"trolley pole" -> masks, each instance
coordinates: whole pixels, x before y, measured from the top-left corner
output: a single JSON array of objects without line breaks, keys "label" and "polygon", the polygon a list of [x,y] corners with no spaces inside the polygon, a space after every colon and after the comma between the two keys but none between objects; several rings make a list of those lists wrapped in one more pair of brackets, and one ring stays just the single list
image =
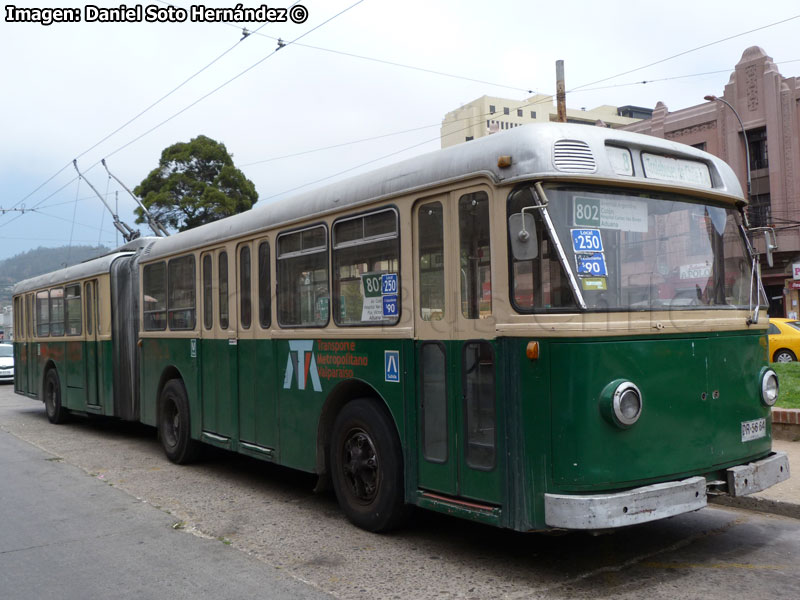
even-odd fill
[{"label": "trolley pole", "polygon": [[559,59],[556,63],[556,69],[557,85],[556,89],[557,107],[557,121],[563,123],[567,123],[566,106],[566,96],[564,70],[564,61]]}]

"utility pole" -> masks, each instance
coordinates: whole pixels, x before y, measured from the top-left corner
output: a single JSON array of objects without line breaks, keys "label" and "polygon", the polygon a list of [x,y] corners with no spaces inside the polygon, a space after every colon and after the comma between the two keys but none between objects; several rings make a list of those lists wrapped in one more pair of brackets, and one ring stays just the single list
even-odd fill
[{"label": "utility pole", "polygon": [[566,104],[565,77],[564,76],[564,60],[556,60],[556,69],[557,85],[556,89],[557,109],[557,121],[563,123],[567,123]]}]

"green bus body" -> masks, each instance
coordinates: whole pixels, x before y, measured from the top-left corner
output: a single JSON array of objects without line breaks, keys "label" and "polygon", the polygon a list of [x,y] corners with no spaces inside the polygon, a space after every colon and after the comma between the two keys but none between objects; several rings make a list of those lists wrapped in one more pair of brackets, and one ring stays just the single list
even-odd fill
[{"label": "green bus body", "polygon": [[[291,364],[289,340],[201,340],[194,338],[144,340],[142,347],[142,423],[156,426],[156,400],[166,377],[177,373],[185,383],[193,414],[192,437],[213,445],[308,472],[317,472],[317,445],[324,414],[334,408],[337,387],[359,384],[378,395],[392,415],[405,451],[405,502],[491,524],[525,531],[545,528],[543,493],[604,492],[697,475],[719,480],[727,467],[768,455],[772,436],[742,445],[739,423],[765,416],[771,429],[770,409],[759,404],[754,366],[766,364],[765,335],[737,332],[653,338],[540,338],[542,356],[533,362],[524,356],[528,338],[499,338],[492,344],[496,354],[496,397],[505,399],[498,403],[497,462],[491,471],[470,471],[459,456],[435,471],[419,456],[417,354],[413,340],[325,339],[325,345],[354,345],[352,352],[325,352],[311,339],[316,366],[357,362],[350,377],[319,377],[320,391],[315,390],[311,377],[303,371],[304,389],[299,389],[297,372],[292,373],[289,388],[285,387],[287,364]],[[39,380],[47,364],[53,364],[66,385],[65,407],[73,411],[113,416],[111,346],[109,342],[30,343],[36,359],[31,362],[18,355],[16,392],[32,394],[23,387],[29,371]],[[611,378],[609,374],[638,381],[648,402],[639,424],[626,431],[607,424],[598,410],[597,393]],[[461,382],[455,367],[448,382],[448,436],[452,443],[462,437]],[[400,353],[400,382],[385,382],[385,351]],[[92,356],[98,357],[97,380],[103,393],[95,395],[91,376]],[[448,341],[445,353],[458,357],[462,341]],[[425,488],[439,491],[444,498],[419,492],[419,477],[425,478]],[[445,501],[447,497],[468,500],[457,504]]]},{"label": "green bus body", "polygon": [[[517,129],[442,156],[466,156],[463,175],[449,158],[441,159],[447,170],[434,178],[427,158],[414,159],[404,168],[323,189],[310,209],[289,201],[258,219],[245,214],[162,240],[139,239],[98,260],[18,284],[15,289],[15,392],[44,401],[50,421],[61,422],[69,412],[113,416],[157,427],[169,459],[187,463],[200,442],[320,476],[319,489],[331,484],[351,521],[375,532],[396,525],[407,504],[520,531],[560,528],[595,529],[629,525],[703,508],[708,490],[736,495],[754,492],[789,477],[786,456],[772,452],[765,311],[706,298],[700,311],[693,311],[701,297],[698,272],[711,281],[712,268],[689,263],[680,274],[691,294],[674,307],[612,306],[611,276],[576,278],[570,268],[582,269],[576,244],[573,260],[553,224],[568,203],[558,201],[574,179],[584,207],[600,205],[588,175],[554,173],[529,166],[537,159],[550,170],[551,141],[562,135],[593,137],[600,147],[625,145],[684,156],[713,168],[713,190],[653,181],[643,176],[622,178],[601,170],[597,189],[626,186],[614,199],[611,221],[628,219],[631,227],[606,222],[605,244],[619,244],[644,223],[633,198],[639,189],[651,191],[647,212],[670,203],[671,185],[692,201],[709,203],[698,222],[709,235],[734,219],[719,208],[742,201],[730,168],[708,154],[656,140],[587,127]],[[341,315],[365,314],[355,326],[330,319],[330,296],[303,305],[314,322],[280,324],[285,291],[276,285],[281,238],[296,242],[284,264],[313,274],[305,292],[316,294],[323,280],[291,260],[324,260],[324,270],[336,264],[337,238],[329,238],[338,218],[350,228],[351,254],[354,227],[368,227],[365,215],[378,215],[377,224],[396,223],[392,237],[383,229],[372,247],[401,247],[390,304],[403,312],[391,320],[352,305],[361,300],[351,287],[339,293]],[[513,221],[548,239],[549,283],[555,289],[559,264],[575,303],[559,305],[566,294],[525,291],[518,264],[533,264],[536,254],[518,260],[506,237]],[[266,314],[243,325],[237,314],[236,282],[254,276],[257,245],[266,246]],[[492,206],[492,246],[452,251],[462,208]],[[435,287],[434,250],[422,258],[421,219],[439,212],[448,224],[440,229],[442,305],[421,296]],[[223,256],[232,309],[223,326],[206,303],[223,289],[197,273]],[[192,272],[175,307],[156,306],[168,287],[151,287],[173,267]],[[63,329],[65,289],[83,300],[81,316],[72,331],[48,334],[55,313]],[[632,423],[621,422],[617,409],[626,386],[636,390],[639,411]],[[515,172],[507,173],[490,161],[513,154]],[[708,289],[733,293],[723,272]],[[521,191],[530,194],[534,181],[539,205],[517,200]],[[247,246],[247,271],[237,271],[239,248]],[[620,269],[609,249],[601,269]],[[451,268],[458,251],[470,258],[460,268]],[[715,252],[732,241],[720,235]],[[587,261],[600,271],[596,252]],[[521,144],[508,153],[504,140]],[[650,158],[651,170],[664,166]]]}]

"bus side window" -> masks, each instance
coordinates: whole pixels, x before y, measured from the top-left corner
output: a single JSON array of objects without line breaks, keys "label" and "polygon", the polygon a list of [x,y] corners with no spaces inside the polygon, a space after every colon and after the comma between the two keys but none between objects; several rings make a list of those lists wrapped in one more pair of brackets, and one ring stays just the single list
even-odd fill
[{"label": "bus side window", "polygon": [[64,336],[64,288],[55,288],[50,290],[50,336]]},{"label": "bus side window", "polygon": [[329,291],[327,229],[323,224],[301,230],[280,235],[277,240],[279,306],[278,318],[280,326],[324,326],[328,323],[329,309]]},{"label": "bus side window", "polygon": [[228,257],[227,252],[223,251],[218,256],[219,297],[219,320],[221,329],[227,330],[229,326],[229,300],[228,277]]},{"label": "bus side window", "polygon": [[492,312],[491,267],[490,232],[489,203],[487,193],[481,191],[462,196],[459,201],[460,270],[461,294],[461,308],[463,316],[469,319],[487,318]]},{"label": "bus side window", "polygon": [[49,336],[50,330],[50,315],[49,294],[47,290],[36,293],[36,321],[37,329],[36,334],[40,337],[44,337]]},{"label": "bus side window", "polygon": [[443,217],[443,207],[439,201],[420,206],[418,213],[419,272],[419,288],[420,317],[425,321],[443,320],[445,314],[444,240]]},{"label": "bus side window", "polygon": [[251,272],[251,253],[249,245],[243,245],[239,251],[239,287],[240,309],[240,321],[243,329],[249,329],[252,321],[252,295]]},{"label": "bus side window", "polygon": [[213,324],[213,297],[212,274],[212,258],[210,254],[206,254],[203,258],[202,271],[203,303],[203,323],[206,330],[212,329]]},{"label": "bus side window", "polygon": [[144,329],[151,331],[164,330],[166,326],[166,266],[164,262],[146,265],[143,270],[143,301],[142,305],[144,309]]},{"label": "bus side window", "polygon": [[86,331],[88,335],[93,335],[94,322],[93,324],[94,317],[93,286],[93,282],[85,282],[85,304],[86,326]]},{"label": "bus side window", "polygon": [[333,224],[333,284],[334,320],[339,325],[383,325],[396,323],[399,318],[399,245],[397,212],[392,208],[361,216],[345,218]]},{"label": "bus side window", "polygon": [[35,320],[33,304],[33,295],[29,293],[26,297],[26,328],[28,336],[28,340],[36,336],[35,332],[34,327]]},{"label": "bus side window", "polygon": [[258,247],[258,289],[259,323],[261,327],[265,329],[270,327],[271,322],[270,273],[270,260],[269,243],[263,240]]},{"label": "bus side window", "polygon": [[191,330],[195,328],[195,284],[195,258],[192,254],[170,260],[168,264],[168,292],[167,311],[168,323],[170,330]]},{"label": "bus side window", "polygon": [[81,290],[80,284],[76,284],[65,287],[65,312],[66,334],[70,336],[78,336],[82,334],[82,313]]}]

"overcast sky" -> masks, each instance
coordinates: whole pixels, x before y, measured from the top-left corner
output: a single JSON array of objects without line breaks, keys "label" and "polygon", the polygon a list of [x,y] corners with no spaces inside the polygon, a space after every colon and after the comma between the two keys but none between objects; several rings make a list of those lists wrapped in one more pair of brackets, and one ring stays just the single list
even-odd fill
[{"label": "overcast sky", "polygon": [[[119,216],[133,226],[133,200],[114,182],[110,182],[99,161],[106,156],[110,169],[132,189],[154,168],[164,147],[204,134],[224,143],[248,178],[255,183],[262,204],[285,195],[287,191],[345,172],[349,175],[439,148],[439,129],[444,113],[485,94],[523,100],[531,91],[550,94],[555,91],[555,60],[564,59],[569,108],[632,104],[652,108],[661,100],[672,110],[700,103],[708,93],[720,94],[746,47],[759,45],[771,56],[784,76],[800,76],[800,17],[744,35],[739,34],[800,15],[798,0],[631,2],[564,2],[432,0],[365,0],[326,23],[358,0],[300,0],[309,15],[305,23],[270,23],[240,42],[242,25],[215,23],[67,23],[47,25],[0,22],[0,207],[35,208],[35,212],[0,214],[0,260],[37,246],[117,242],[110,216],[85,182],[78,183],[71,162],[76,156],[87,177],[112,202],[119,189]],[[228,50],[227,54],[161,102],[95,148],[87,150]],[[84,2],[19,2],[17,7],[74,7],[84,15]],[[283,156],[377,136],[382,138],[288,158]],[[588,85],[708,44],[703,48],[596,85]],[[386,61],[478,80],[482,83],[377,62]],[[274,53],[277,37],[289,43],[319,25],[315,31]],[[263,59],[261,63],[201,101],[196,101]],[[205,7],[236,7],[236,2],[207,1]],[[95,0],[97,6],[118,7],[120,3]],[[171,4],[188,8],[189,2],[180,0]],[[246,23],[251,32],[263,24]],[[269,6],[289,7],[291,0]]]}]

